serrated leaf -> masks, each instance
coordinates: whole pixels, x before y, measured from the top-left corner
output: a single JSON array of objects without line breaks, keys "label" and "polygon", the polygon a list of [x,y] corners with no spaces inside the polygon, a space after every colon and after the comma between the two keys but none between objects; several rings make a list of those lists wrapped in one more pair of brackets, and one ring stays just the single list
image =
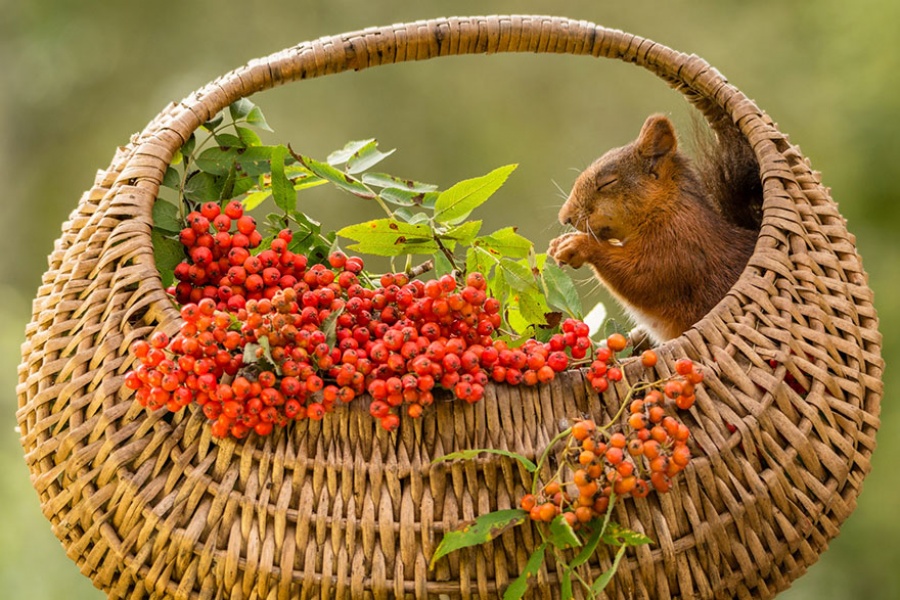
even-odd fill
[{"label": "serrated leaf", "polygon": [[653,540],[645,535],[626,528],[614,522],[609,522],[603,533],[602,538],[604,543],[617,546],[621,545],[628,546],[635,546],[639,545],[652,544]]},{"label": "serrated leaf", "polygon": [[444,224],[456,224],[462,221],[476,208],[489,199],[491,195],[499,189],[517,165],[508,165],[494,170],[484,176],[461,181],[439,195],[435,204],[435,220]]},{"label": "serrated leaf", "polygon": [[423,224],[412,224],[392,219],[379,219],[346,227],[338,231],[337,235],[359,242],[349,248],[365,253],[374,254],[380,256],[395,256],[403,254],[431,254],[438,251],[439,247],[433,238],[434,233],[430,226]]},{"label": "serrated leaf", "polygon": [[496,454],[517,460],[528,472],[533,473],[536,471],[537,467],[531,460],[517,453],[500,449],[484,448],[486,449],[473,449],[455,452],[444,455],[433,460],[431,464],[453,460],[471,460],[478,457],[482,453]]},{"label": "serrated leaf", "polygon": [[375,138],[371,138],[363,140],[350,141],[341,149],[331,152],[326,159],[327,164],[337,167],[346,163],[358,152],[368,145],[376,143]]},{"label": "serrated leaf", "polygon": [[199,203],[219,200],[224,178],[219,178],[207,172],[199,171],[192,174],[185,184],[183,192],[184,196],[189,200]]},{"label": "serrated leaf", "polygon": [[582,319],[582,305],[580,297],[574,283],[568,274],[551,261],[545,262],[541,271],[541,280],[547,301],[550,306],[559,310],[576,319]]},{"label": "serrated leaf", "polygon": [[550,535],[548,539],[554,546],[561,550],[582,546],[582,543],[572,528],[562,514],[558,514],[551,522],[549,527]]},{"label": "serrated leaf", "polygon": [[238,126],[236,124],[235,128],[239,138],[245,147],[253,147],[260,146],[262,143],[261,139],[256,132],[249,128]]},{"label": "serrated leaf", "polygon": [[429,568],[433,569],[437,561],[444,556],[459,549],[483,544],[491,541],[509,529],[525,522],[528,513],[521,509],[508,509],[493,512],[479,516],[470,524],[465,525],[460,529],[446,533],[432,556]]},{"label": "serrated leaf", "polygon": [[247,115],[246,120],[247,123],[259,129],[271,132],[273,132],[273,130],[268,124],[261,110],[258,106],[254,106]]},{"label": "serrated leaf", "polygon": [[349,173],[354,174],[360,173],[374,166],[395,152],[393,149],[386,152],[380,151],[377,147],[377,142],[373,141],[366,145],[353,154],[347,162],[345,170]]},{"label": "serrated leaf", "polygon": [[619,548],[616,554],[615,558],[611,567],[592,583],[591,592],[594,597],[597,597],[606,587],[616,572],[627,547],[624,545]]},{"label": "serrated leaf", "polygon": [[545,315],[550,311],[542,294],[538,291],[534,289],[530,289],[517,294],[517,303],[519,311],[523,317],[531,324],[538,326],[542,326],[546,324],[546,319]]},{"label": "serrated leaf", "polygon": [[627,327],[614,319],[608,319],[605,324],[603,331],[603,337],[606,338],[615,333],[619,333],[623,335],[628,338],[629,331]]},{"label": "serrated leaf", "polygon": [[214,175],[227,175],[233,166],[238,153],[237,148],[231,148],[225,149],[218,147],[212,147],[203,151],[195,160],[195,165],[202,171]]},{"label": "serrated leaf", "polygon": [[489,287],[492,291],[496,291],[492,281],[491,270],[497,264],[497,260],[481,248],[476,246],[470,246],[466,253],[466,273],[480,272],[488,279]]},{"label": "serrated leaf", "polygon": [[287,179],[284,172],[284,162],[288,152],[286,146],[277,146],[272,150],[271,161],[271,174],[272,194],[275,204],[285,212],[291,211],[296,205],[296,193],[290,180]]},{"label": "serrated leaf", "polygon": [[151,241],[153,249],[155,264],[160,273],[162,284],[164,288],[171,286],[174,282],[174,271],[176,266],[185,259],[184,248],[178,240],[166,235],[162,231],[155,229],[151,229]]},{"label": "serrated leaf", "polygon": [[503,256],[511,258],[526,258],[534,245],[531,241],[517,233],[515,227],[507,227],[496,231],[488,235],[477,238],[473,243],[484,248],[486,250],[499,257]]},{"label": "serrated leaf", "polygon": [[537,285],[533,273],[529,267],[511,259],[507,258],[501,258],[498,265],[499,274],[511,289],[518,292],[538,291]]},{"label": "serrated leaf", "polygon": [[366,184],[371,186],[383,188],[392,188],[403,191],[420,193],[433,192],[439,189],[437,185],[418,182],[413,180],[405,179],[382,173],[365,173],[362,177],[362,181]]},{"label": "serrated leaf", "polygon": [[296,159],[314,174],[353,194],[366,199],[374,199],[375,193],[357,179],[348,174],[341,171],[326,163],[323,163],[302,155],[294,155]]},{"label": "serrated leaf", "polygon": [[427,207],[428,203],[436,198],[438,194],[435,192],[420,192],[404,190],[396,188],[384,188],[379,195],[383,200],[391,204],[404,207],[419,206]]},{"label": "serrated leaf", "polygon": [[507,588],[504,592],[503,600],[516,600],[524,597],[529,585],[529,578],[536,576],[542,565],[546,548],[546,542],[537,547],[529,558],[522,572]]},{"label": "serrated leaf", "polygon": [[445,233],[440,235],[440,239],[451,239],[465,246],[470,245],[478,233],[482,225],[482,221],[469,221],[452,228]]}]

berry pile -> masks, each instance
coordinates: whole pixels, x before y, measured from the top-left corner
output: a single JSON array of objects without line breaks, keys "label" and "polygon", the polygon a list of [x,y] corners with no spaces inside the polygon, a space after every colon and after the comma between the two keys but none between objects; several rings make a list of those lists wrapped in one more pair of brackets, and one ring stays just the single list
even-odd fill
[{"label": "berry pile", "polygon": [[[579,421],[571,428],[566,447],[565,462],[572,477],[571,482],[562,482],[560,477],[555,478],[541,488],[538,494],[526,494],[521,501],[521,507],[529,512],[531,520],[549,522],[561,513],[571,526],[576,527],[606,513],[613,493],[618,497],[646,497],[653,489],[662,494],[670,491],[672,478],[686,467],[692,457],[687,442],[691,435],[687,427],[671,414],[671,405],[681,409],[689,408],[694,402],[693,389],[703,381],[702,374],[688,358],[676,362],[677,375],[667,380],[651,384],[642,397],[629,401],[627,425],[623,430],[611,434],[590,420]],[[652,350],[642,356],[643,365],[656,364],[656,355]]]},{"label": "berry pile", "polygon": [[[285,229],[256,255],[249,252],[263,242],[253,218],[244,214],[239,202],[230,202],[222,212],[218,204],[209,202],[187,216],[190,224],[179,236],[188,256],[174,271],[179,284],[171,291],[181,305],[182,327],[171,339],[161,332],[134,343],[131,350],[141,365],[126,374],[125,383],[146,408],[178,411],[195,400],[212,423],[213,436],[243,438],[252,430],[263,436],[295,419],[321,419],[337,402],[346,403],[366,392],[373,398],[368,411],[389,431],[399,426],[399,410],[417,418],[434,400],[433,390],[441,387],[463,402],[479,402],[489,381],[531,385],[552,381],[556,374],[586,358],[592,349],[586,324],[569,318],[547,343],[531,339],[515,349],[493,336],[501,324],[500,301],[487,295],[485,278],[478,272],[469,273],[462,282],[450,275],[427,281],[411,280],[403,273],[382,275],[376,285],[366,285],[362,259],[334,252],[325,264],[309,264],[308,258],[289,249],[293,234]],[[595,365],[594,381],[618,380],[622,373],[612,365],[613,353],[604,349]]]}]

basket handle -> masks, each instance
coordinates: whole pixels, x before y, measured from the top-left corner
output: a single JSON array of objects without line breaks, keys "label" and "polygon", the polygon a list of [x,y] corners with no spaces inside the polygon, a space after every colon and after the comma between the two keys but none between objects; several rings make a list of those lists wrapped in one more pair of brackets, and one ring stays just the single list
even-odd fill
[{"label": "basket handle", "polygon": [[[512,52],[559,53],[615,58],[647,68],[685,96],[706,118],[714,129],[737,124],[745,135],[758,134],[760,125],[768,125],[760,110],[704,60],[694,55],[687,55],[641,37],[582,21],[550,16],[495,15],[435,19],[361,30],[311,41],[251,62],[215,80],[179,103],[171,105],[153,120],[137,139],[135,156],[142,157],[125,168],[120,178],[154,189],[153,197],[175,152],[200,125],[240,98],[289,82],[352,70],[361,70],[380,65],[455,55]],[[769,136],[775,131],[766,127]]]}]

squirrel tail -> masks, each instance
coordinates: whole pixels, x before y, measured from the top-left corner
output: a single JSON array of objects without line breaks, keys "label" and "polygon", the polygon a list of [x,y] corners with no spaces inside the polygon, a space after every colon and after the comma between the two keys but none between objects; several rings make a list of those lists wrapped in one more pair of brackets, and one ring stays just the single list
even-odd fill
[{"label": "squirrel tail", "polygon": [[749,144],[729,118],[723,116],[707,128],[699,117],[695,119],[693,128],[695,152],[694,163],[702,180],[707,187],[709,195],[718,211],[729,221],[740,227],[756,231],[761,225],[763,192],[759,172],[759,165]]}]

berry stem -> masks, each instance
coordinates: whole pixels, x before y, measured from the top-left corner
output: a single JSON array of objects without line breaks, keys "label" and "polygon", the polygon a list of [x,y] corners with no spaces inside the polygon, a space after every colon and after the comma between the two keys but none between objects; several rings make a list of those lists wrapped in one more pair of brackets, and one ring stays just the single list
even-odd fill
[{"label": "berry stem", "polygon": [[533,479],[531,493],[537,495],[539,476],[544,464],[549,456],[551,450],[557,443],[569,435],[570,435],[572,428],[569,427],[556,435],[546,446],[540,457],[535,470],[535,476]]}]

